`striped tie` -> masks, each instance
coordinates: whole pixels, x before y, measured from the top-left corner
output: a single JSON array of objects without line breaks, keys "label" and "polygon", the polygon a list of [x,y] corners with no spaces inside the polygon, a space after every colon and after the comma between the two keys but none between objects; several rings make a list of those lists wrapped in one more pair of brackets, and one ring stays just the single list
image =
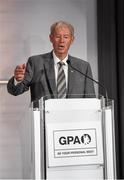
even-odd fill
[{"label": "striped tie", "polygon": [[60,62],[62,61],[58,62],[58,73],[57,82],[57,86],[58,98],[65,98],[66,96],[66,81],[65,74],[63,69],[63,65],[65,65],[64,62]]}]

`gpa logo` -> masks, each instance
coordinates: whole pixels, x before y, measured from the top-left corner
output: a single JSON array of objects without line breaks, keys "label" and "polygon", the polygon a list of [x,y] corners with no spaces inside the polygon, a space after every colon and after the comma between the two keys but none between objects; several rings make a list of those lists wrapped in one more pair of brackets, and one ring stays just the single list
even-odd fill
[{"label": "gpa logo", "polygon": [[55,158],[68,157],[72,157],[87,156],[96,155],[97,149],[96,133],[96,129],[94,128],[90,129],[77,129],[61,130],[57,130],[53,132],[53,142],[54,154]]},{"label": "gpa logo", "polygon": [[59,139],[59,144],[62,145],[72,145],[79,144],[88,145],[91,141],[91,136],[88,134],[84,134],[80,136],[61,136]]}]

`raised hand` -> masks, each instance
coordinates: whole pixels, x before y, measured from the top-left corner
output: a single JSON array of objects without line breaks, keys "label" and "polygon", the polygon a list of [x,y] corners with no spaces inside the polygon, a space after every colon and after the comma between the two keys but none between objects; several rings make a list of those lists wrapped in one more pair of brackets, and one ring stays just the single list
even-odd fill
[{"label": "raised hand", "polygon": [[14,71],[14,76],[17,81],[22,81],[24,78],[26,68],[26,64],[20,64],[22,65],[17,65]]}]

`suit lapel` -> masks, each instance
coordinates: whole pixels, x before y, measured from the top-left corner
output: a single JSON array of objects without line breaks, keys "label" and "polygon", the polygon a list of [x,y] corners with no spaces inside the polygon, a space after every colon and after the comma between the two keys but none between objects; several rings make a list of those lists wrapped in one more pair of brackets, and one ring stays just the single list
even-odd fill
[{"label": "suit lapel", "polygon": [[55,98],[57,94],[57,92],[55,80],[55,76],[54,65],[54,61],[52,56],[52,52],[49,57],[49,58],[46,59],[44,65],[45,70],[46,74],[46,78],[48,85],[48,89],[49,87],[51,92],[54,96]]}]

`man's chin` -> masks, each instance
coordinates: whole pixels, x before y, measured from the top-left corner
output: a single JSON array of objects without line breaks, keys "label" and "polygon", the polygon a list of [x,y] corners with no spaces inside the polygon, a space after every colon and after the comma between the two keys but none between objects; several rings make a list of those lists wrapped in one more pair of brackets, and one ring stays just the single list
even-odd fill
[{"label": "man's chin", "polygon": [[57,58],[64,59],[66,57],[67,53],[63,52],[58,52],[56,55],[59,57]]},{"label": "man's chin", "polygon": [[60,54],[64,54],[62,55],[66,54],[65,50],[58,50],[59,51],[56,53]]}]

